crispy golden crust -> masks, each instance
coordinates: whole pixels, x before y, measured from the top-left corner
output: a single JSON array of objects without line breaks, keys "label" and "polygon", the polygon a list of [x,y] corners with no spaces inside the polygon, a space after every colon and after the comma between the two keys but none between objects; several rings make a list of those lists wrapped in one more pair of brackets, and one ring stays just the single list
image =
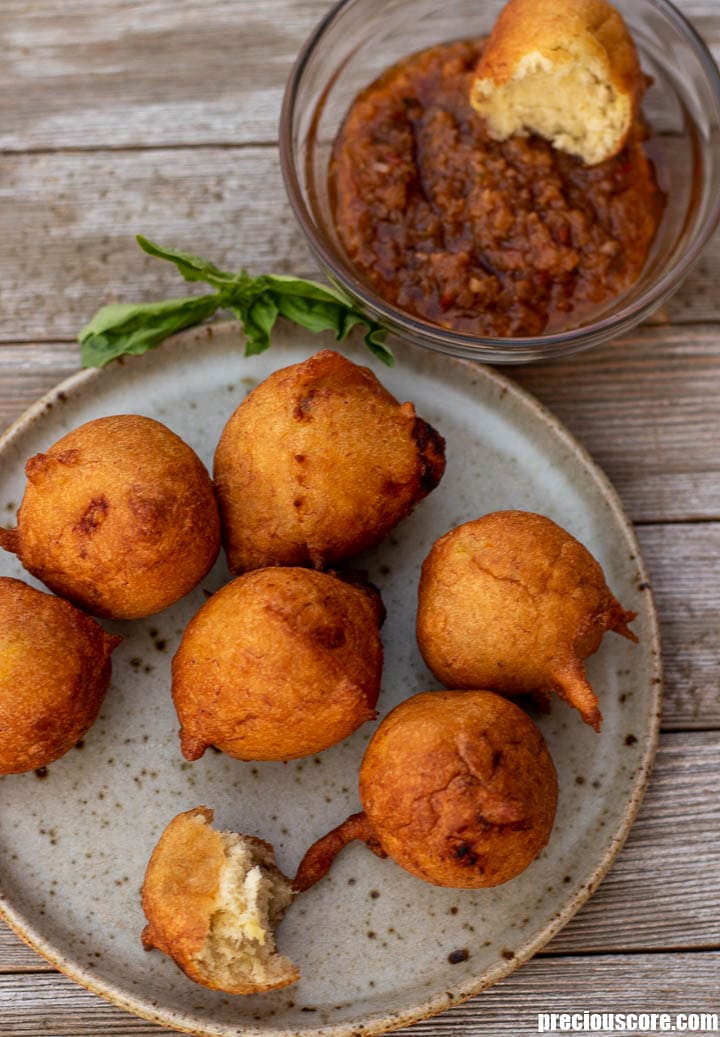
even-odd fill
[{"label": "crispy golden crust", "polygon": [[27,487],[18,515],[18,531],[3,531],[0,546],[16,552],[24,567],[54,591],[96,615],[128,619],[149,615],[172,604],[196,585],[213,565],[220,546],[219,517],[212,484],[204,466],[192,449],[161,423],[136,415],[123,415],[93,420],[65,436],[45,453],[34,456],[26,464]]},{"label": "crispy golden crust", "polygon": [[314,843],[304,855],[293,882],[293,889],[297,892],[303,892],[310,888],[326,875],[338,854],[352,841],[364,842],[381,858],[388,856],[381,847],[378,839],[365,813],[360,812],[350,816],[341,824]]},{"label": "crispy golden crust", "polygon": [[275,372],[257,387],[236,410],[225,427],[215,455],[214,473],[223,521],[223,536],[231,570],[236,573],[271,565],[311,565],[319,569],[376,544],[436,486],[444,471],[444,440],[416,415],[412,403],[399,404],[382,386],[372,372],[327,349],[301,363]]},{"label": "crispy golden crust", "polygon": [[[226,861],[222,835],[211,827],[214,815],[212,809],[202,806],[177,815],[166,828],[152,854],[146,870],[142,891],[142,904],[148,923],[142,933],[142,943],[146,950],[157,949],[171,957],[190,979],[208,988],[240,995],[259,993],[295,982],[300,977],[298,972],[282,981],[267,984],[239,983],[232,986],[219,985],[198,960],[210,932],[211,920],[218,901],[221,873]],[[274,868],[274,855],[271,847],[261,840],[251,839],[253,843],[265,850]]]},{"label": "crispy golden crust", "polygon": [[[485,99],[491,86],[502,87],[515,77],[528,55],[538,55],[551,66],[560,69],[569,62],[579,59],[592,72],[607,81],[624,101],[624,131],[619,135],[614,148],[602,157],[609,158],[622,149],[633,126],[646,85],[634,42],[620,13],[606,0],[509,0],[498,17],[479,63],[471,97],[474,106],[485,115]],[[567,96],[568,108],[578,103],[579,97]],[[542,106],[543,98],[539,93],[538,104]]]},{"label": "crispy golden crust", "polygon": [[492,78],[498,86],[511,79],[523,57],[531,50],[536,50],[553,61],[562,60],[563,50],[568,54],[575,45],[603,64],[608,78],[618,91],[630,95],[642,94],[644,82],[634,42],[620,13],[606,0],[509,0],[497,19],[477,69],[479,78]]},{"label": "crispy golden crust", "polygon": [[557,806],[557,779],[555,769],[539,729],[517,706],[490,692],[470,690],[418,694],[405,701],[387,716],[368,746],[360,771],[360,795],[366,815],[384,851],[410,873],[435,885],[462,888],[491,887],[507,881],[528,867],[548,841]]},{"label": "crispy golden crust", "polygon": [[560,527],[542,515],[506,510],[463,524],[439,539],[422,565],[417,622],[418,645],[428,666],[444,686],[456,688],[486,688],[509,694],[555,692],[578,709],[585,721],[598,729],[602,718],[596,697],[587,679],[582,661],[597,650],[607,629],[636,641],[627,625],[636,615],[622,609],[606,585],[602,569],[586,548]]},{"label": "crispy golden crust", "polygon": [[92,619],[67,602],[32,588],[18,580],[0,576],[0,770],[0,774],[25,772],[48,765],[72,748],[87,732],[96,718],[108,687],[111,671],[110,654],[121,639],[108,634]]},{"label": "crispy golden crust", "polygon": [[173,662],[173,697],[181,724],[181,746],[187,759],[197,759],[210,744],[239,759],[288,759],[317,753],[346,737],[362,723],[374,718],[382,667],[382,645],[378,634],[379,613],[377,593],[348,584],[330,575],[293,567],[261,569],[241,576],[215,594],[189,623]]},{"label": "crispy golden crust", "polygon": [[192,960],[201,953],[210,928],[210,921],[218,896],[220,885],[220,873],[226,859],[220,833],[211,828],[214,812],[206,807],[199,807],[177,815],[167,826],[153,852],[147,867],[142,890],[142,904],[148,923],[142,934],[142,942],[146,949],[156,948],[171,956],[190,977],[201,982]]}]

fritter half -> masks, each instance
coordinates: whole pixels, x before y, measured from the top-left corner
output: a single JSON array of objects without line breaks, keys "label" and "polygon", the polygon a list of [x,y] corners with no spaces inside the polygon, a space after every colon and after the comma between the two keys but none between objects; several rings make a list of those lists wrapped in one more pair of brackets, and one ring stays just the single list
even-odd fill
[{"label": "fritter half", "polygon": [[147,867],[142,894],[143,909],[149,922],[141,937],[146,951],[156,948],[171,957],[190,979],[211,989],[243,996],[290,985],[301,977],[294,964],[277,952],[273,932],[293,898],[290,882],[276,866],[272,846],[257,838],[228,832],[219,832],[212,828],[213,811],[204,806],[176,815],[162,834]]}]

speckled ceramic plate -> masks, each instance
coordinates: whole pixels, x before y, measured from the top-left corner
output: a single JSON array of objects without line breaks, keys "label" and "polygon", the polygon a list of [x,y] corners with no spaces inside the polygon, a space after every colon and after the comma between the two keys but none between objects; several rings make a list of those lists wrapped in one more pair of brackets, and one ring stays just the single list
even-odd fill
[{"label": "speckled ceramic plate", "polygon": [[[304,974],[295,987],[251,998],[232,998],[194,986],[163,954],[142,952],[139,936],[143,923],[139,894],[148,855],[171,816],[201,803],[214,807],[219,825],[261,835],[275,845],[280,866],[292,874],[309,843],[358,808],[356,774],[373,725],[316,758],[288,763],[243,763],[212,752],[191,765],[181,758],[169,688],[171,658],[189,616],[229,577],[222,561],[194,592],[172,608],[143,622],[107,624],[126,638],[113,657],[113,680],[101,716],[82,744],[41,774],[2,777],[0,869],[2,915],[39,953],[80,983],[144,1018],[202,1035],[379,1033],[444,1009],[499,980],[532,955],[567,921],[601,880],[627,833],[642,795],[655,747],[660,694],[657,622],[635,538],[611,487],[567,432],[538,403],[492,371],[401,346],[394,370],[386,370],[355,345],[352,358],[371,365],[396,397],[409,400],[447,439],[448,469],[441,486],[379,547],[361,560],[382,590],[389,617],[383,631],[386,661],[380,707],[383,713],[412,693],[439,687],[421,661],[413,632],[420,563],[437,537],[459,523],[499,508],[531,509],[553,517],[586,544],[605,568],[609,584],[625,607],[637,610],[638,646],[609,634],[588,668],[606,719],[599,737],[559,700],[539,722],[557,765],[561,790],[557,820],[548,848],[523,875],[501,888],[477,892],[433,888],[355,844],[342,853],[331,876],[295,903],[280,928],[280,945]],[[156,417],[186,439],[209,465],[222,426],[248,390],[271,372],[332,343],[286,328],[268,353],[246,360],[238,326],[225,325],[181,336],[155,353],[71,378],[32,408],[0,442],[0,510],[9,525],[23,493],[23,461],[84,421],[113,413],[136,412]],[[10,554],[0,555],[0,573],[29,579]]]}]

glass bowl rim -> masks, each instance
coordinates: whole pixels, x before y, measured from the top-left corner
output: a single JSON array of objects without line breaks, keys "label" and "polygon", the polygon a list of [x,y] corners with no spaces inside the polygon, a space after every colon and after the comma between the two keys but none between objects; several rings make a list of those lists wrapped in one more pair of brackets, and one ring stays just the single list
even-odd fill
[{"label": "glass bowl rim", "polygon": [[[569,330],[537,336],[519,337],[486,337],[445,329],[428,321],[421,320],[390,304],[367,289],[348,266],[347,272],[340,257],[327,248],[303,198],[292,147],[294,121],[297,95],[307,64],[322,44],[323,38],[347,8],[359,0],[337,0],[316,26],[303,45],[288,78],[282,102],[279,129],[280,164],[286,192],[296,219],[331,280],[337,280],[342,288],[381,323],[394,331],[400,326],[404,335],[411,335],[416,340],[432,340],[444,351],[451,349],[467,357],[484,349],[500,352],[532,348],[562,353],[586,343],[590,345],[599,338],[611,338],[616,329],[632,328],[674,291],[697,260],[720,221],[720,191],[712,202],[703,224],[677,261],[633,302],[596,321]],[[666,17],[689,43],[698,60],[715,102],[715,116],[720,126],[720,71],[706,44],[698,32],[670,0],[645,0]]]}]

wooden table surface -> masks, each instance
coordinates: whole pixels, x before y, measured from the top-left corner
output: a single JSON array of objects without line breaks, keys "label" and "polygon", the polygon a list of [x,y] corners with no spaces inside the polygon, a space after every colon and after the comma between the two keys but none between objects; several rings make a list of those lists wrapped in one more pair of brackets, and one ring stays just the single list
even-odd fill
[{"label": "wooden table surface", "polygon": [[[0,21],[0,429],[7,425],[41,394],[80,366],[74,335],[101,303],[159,297],[178,289],[171,269],[140,254],[131,237],[136,232],[251,270],[315,274],[315,266],[285,200],[276,151],[276,127],[283,84],[299,46],[329,4],[320,0],[2,0]],[[647,797],[625,847],[598,892],[541,954],[491,991],[413,1030],[414,1034],[522,1035],[535,1033],[537,1011],[720,1011],[720,418],[720,240],[717,236],[677,295],[650,323],[611,345],[559,362],[509,371],[560,417],[611,477],[635,523],[653,582],[662,625],[666,684],[661,743]],[[0,1035],[67,1037],[159,1035],[167,1031],[125,1014],[57,973],[0,923]],[[680,6],[720,57],[720,0],[683,0]],[[237,82],[244,83],[244,105],[237,104]]]}]

